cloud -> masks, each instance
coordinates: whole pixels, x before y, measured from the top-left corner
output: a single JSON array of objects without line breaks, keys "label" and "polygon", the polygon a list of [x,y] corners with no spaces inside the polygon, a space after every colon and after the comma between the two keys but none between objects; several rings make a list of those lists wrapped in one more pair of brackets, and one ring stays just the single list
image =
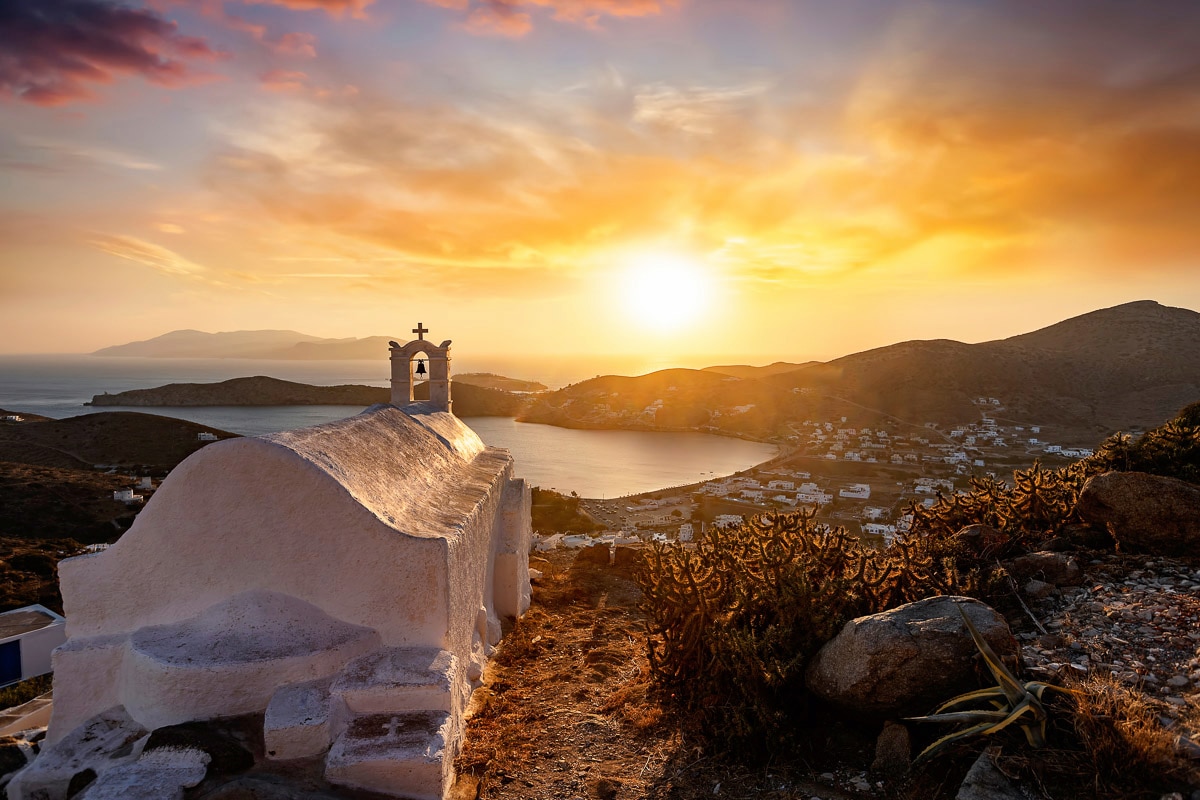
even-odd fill
[{"label": "cloud", "polygon": [[316,37],[311,34],[300,32],[292,32],[281,35],[272,45],[273,49],[278,53],[308,58],[316,58]]},{"label": "cloud", "polygon": [[147,9],[132,8],[107,0],[12,0],[0,4],[0,95],[31,103],[51,106],[91,97],[93,85],[110,83],[120,76],[139,75],[156,85],[175,87],[211,77],[194,69],[191,62],[210,61],[221,56],[202,39],[180,34],[176,24]]},{"label": "cloud", "polygon": [[638,17],[662,14],[667,10],[678,6],[680,0],[423,0],[429,5],[469,12],[461,27],[472,34],[516,38],[523,36],[533,29],[534,21],[530,11],[547,10],[554,20],[579,24],[597,29],[603,17]]},{"label": "cloud", "polygon": [[517,6],[506,3],[495,2],[472,8],[462,27],[472,34],[502,36],[517,39],[532,30],[532,22],[529,14],[515,10]]},{"label": "cloud", "polygon": [[10,139],[0,138],[0,167],[30,172],[51,173],[64,173],[84,169],[117,167],[121,169],[137,171],[159,171],[163,169],[162,165],[143,157],[112,148],[73,142],[51,140],[21,136]]},{"label": "cloud", "polygon": [[146,266],[162,274],[174,277],[202,278],[208,274],[209,270],[164,247],[126,235],[98,235],[90,242],[103,252]]},{"label": "cloud", "polygon": [[355,17],[365,17],[365,9],[372,4],[375,0],[242,0],[249,4],[256,4],[280,6],[294,10],[322,10],[331,16],[340,17],[347,13]]},{"label": "cloud", "polygon": [[264,88],[270,91],[281,92],[289,92],[300,91],[306,88],[309,76],[305,72],[276,69],[269,71],[261,76],[261,83]]},{"label": "cloud", "polygon": [[[1174,13],[1147,21],[1129,5],[1099,0],[1095,18],[1068,0],[1077,17],[1039,3],[999,0],[985,4],[901,3],[860,58],[826,65],[805,85],[782,69],[726,72],[728,83],[643,78],[626,66],[587,78],[564,76],[562,86],[521,94],[462,94],[421,103],[370,94],[315,101],[311,93],[265,99],[259,117],[240,118],[206,177],[233,215],[276,230],[273,241],[304,242],[292,251],[335,255],[403,281],[457,286],[475,296],[501,291],[547,292],[587,270],[603,271],[638,242],[702,253],[745,287],[806,289],[843,281],[873,287],[1047,273],[1079,277],[1136,266],[1163,274],[1193,267],[1200,248],[1200,192],[1200,120],[1194,116],[1200,73],[1200,7],[1165,3]],[[552,6],[513,1],[504,7],[538,21]]]}]

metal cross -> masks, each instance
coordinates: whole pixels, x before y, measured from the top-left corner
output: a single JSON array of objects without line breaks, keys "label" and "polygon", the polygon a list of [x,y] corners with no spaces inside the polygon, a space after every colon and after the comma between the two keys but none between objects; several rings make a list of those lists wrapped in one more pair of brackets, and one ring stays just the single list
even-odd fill
[{"label": "metal cross", "polygon": [[392,717],[390,721],[383,726],[389,739],[393,739],[396,738],[398,728],[400,728],[401,724],[398,717]]},{"label": "metal cross", "polygon": [[418,327],[412,330],[412,332],[418,334],[418,339],[423,341],[423,334],[430,331],[428,329],[424,328],[422,323],[418,322]]}]

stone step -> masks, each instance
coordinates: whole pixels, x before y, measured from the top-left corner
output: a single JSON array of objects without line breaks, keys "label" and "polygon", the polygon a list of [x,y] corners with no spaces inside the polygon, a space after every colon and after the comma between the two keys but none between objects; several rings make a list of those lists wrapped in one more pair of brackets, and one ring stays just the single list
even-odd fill
[{"label": "stone step", "polygon": [[349,663],[335,679],[329,693],[343,702],[351,715],[374,714],[399,714],[418,711],[452,712],[458,710],[455,695],[462,685],[459,660],[449,652],[435,647],[400,647],[383,649],[358,658]]},{"label": "stone step", "polygon": [[267,757],[273,760],[288,760],[315,756],[325,752],[330,747],[334,719],[330,693],[331,677],[312,681],[282,686],[274,692],[266,711],[264,721],[264,745]]},{"label": "stone step", "polygon": [[326,760],[325,778],[335,784],[418,800],[441,800],[453,781],[453,761],[456,754],[448,751],[447,742],[455,742],[453,715],[445,711],[418,711],[399,714],[368,714],[353,718],[331,748]]}]

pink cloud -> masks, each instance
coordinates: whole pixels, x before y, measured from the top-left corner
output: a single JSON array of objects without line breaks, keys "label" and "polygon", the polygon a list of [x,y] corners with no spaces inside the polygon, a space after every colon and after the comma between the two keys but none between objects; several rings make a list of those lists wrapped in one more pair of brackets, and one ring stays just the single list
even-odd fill
[{"label": "pink cloud", "polygon": [[456,10],[470,10],[461,27],[472,34],[519,38],[533,29],[533,17],[528,11],[537,8],[549,10],[555,20],[597,27],[604,16],[621,17],[635,17],[656,15],[679,5],[680,0],[422,0],[428,4]]},{"label": "pink cloud", "polygon": [[299,32],[292,32],[284,34],[271,43],[272,48],[278,53],[309,58],[316,58],[316,37],[311,34]]},{"label": "pink cloud", "polygon": [[476,35],[490,35],[517,38],[523,36],[532,29],[532,22],[529,14],[516,11],[514,6],[505,3],[495,2],[473,8],[463,24],[464,29]]},{"label": "pink cloud", "polygon": [[365,9],[372,4],[375,0],[242,0],[251,4],[262,4],[279,6],[297,10],[322,10],[332,16],[340,17],[348,12],[352,16],[361,18],[365,16]]},{"label": "pink cloud", "polygon": [[282,92],[289,92],[300,91],[306,88],[309,77],[306,73],[299,71],[291,71],[276,69],[261,75],[261,85],[269,91]]},{"label": "pink cloud", "polygon": [[131,8],[106,0],[39,0],[35,2],[10,2],[0,4],[0,95],[48,107],[91,97],[94,84],[109,84],[121,76],[136,75],[161,86],[179,86],[211,78],[210,74],[192,69],[190,61],[211,61],[226,55],[212,49],[205,40],[180,34],[177,25],[151,10]]}]

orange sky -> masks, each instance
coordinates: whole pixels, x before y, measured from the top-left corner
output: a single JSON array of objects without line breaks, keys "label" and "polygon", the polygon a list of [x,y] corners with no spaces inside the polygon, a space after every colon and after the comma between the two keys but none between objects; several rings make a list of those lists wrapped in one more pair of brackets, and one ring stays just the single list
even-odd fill
[{"label": "orange sky", "polygon": [[417,319],[475,354],[654,354],[655,363],[823,359],[907,338],[989,339],[1018,333],[1097,308],[1141,298],[1200,309],[1200,5],[1190,0],[941,0],[753,0],[165,0],[123,6],[111,0],[41,0],[0,9],[0,115],[0,352],[79,352],[188,327],[208,331],[283,327],[323,336],[404,335]]}]

